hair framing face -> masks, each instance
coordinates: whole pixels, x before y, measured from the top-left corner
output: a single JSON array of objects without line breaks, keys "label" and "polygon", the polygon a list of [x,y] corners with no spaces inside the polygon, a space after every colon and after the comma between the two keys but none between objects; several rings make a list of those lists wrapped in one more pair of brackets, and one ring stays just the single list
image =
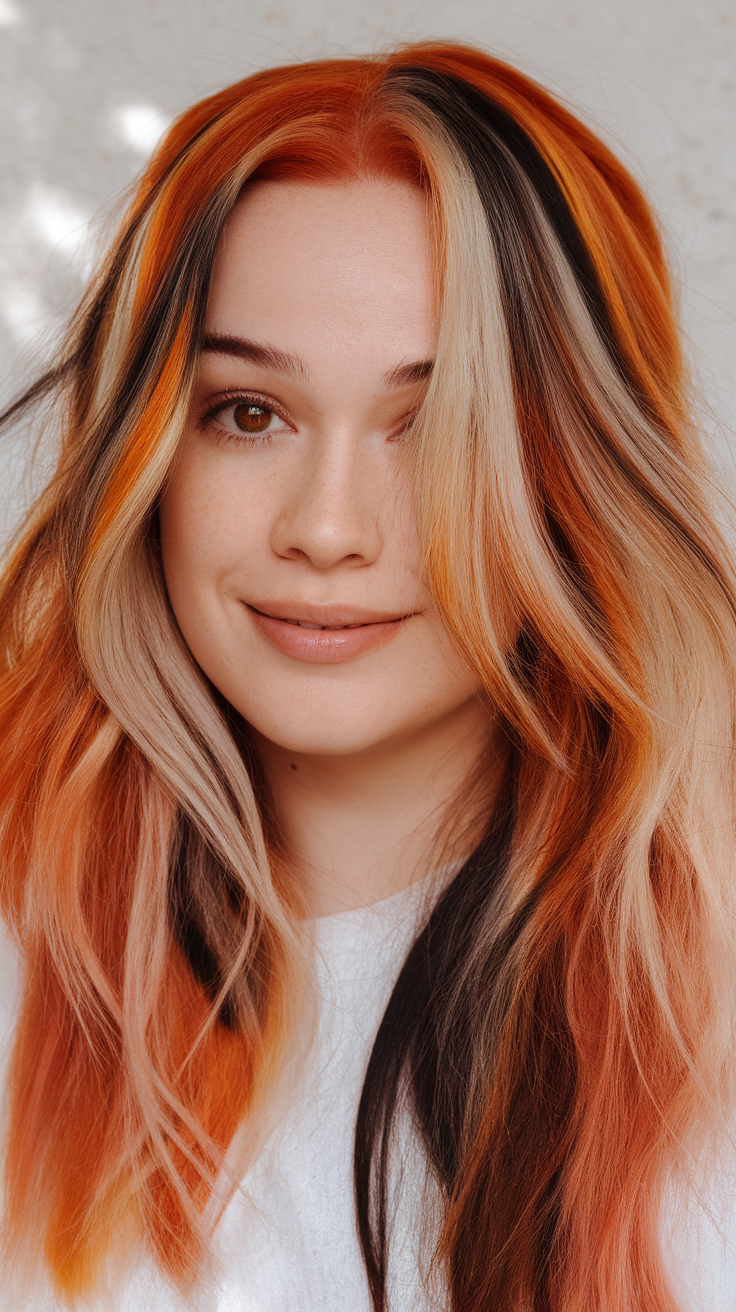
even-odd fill
[{"label": "hair framing face", "polygon": [[43,1262],[69,1297],[91,1290],[120,1233],[144,1229],[164,1270],[183,1283],[198,1271],[217,1210],[236,1177],[222,1171],[237,1128],[254,1116],[297,1018],[303,964],[293,890],[272,860],[258,794],[236,728],[186,651],[167,604],[156,540],[156,503],[183,431],[213,260],[224,221],[249,180],[397,176],[426,190],[436,251],[439,342],[436,364],[409,439],[430,579],[449,631],[483,682],[506,734],[505,785],[483,842],[446,891],[408,957],[380,1029],[366,1080],[356,1133],[356,1211],[375,1309],[386,1307],[391,1127],[407,1093],[447,1206],[437,1257],[456,1312],[505,1306],[523,1312],[673,1312],[656,1239],[663,1186],[683,1144],[730,1104],[733,1061],[732,751],[736,596],[731,566],[706,497],[705,461],[686,413],[685,386],[660,239],[641,192],[602,144],[550,95],[508,66],[470,48],[418,45],[372,60],[329,61],[262,72],[195,106],[176,123],[150,163],[116,245],[73,324],[63,361],[18,406],[56,388],[66,407],[64,454],[6,569],[0,605],[0,690],[3,905],[28,956],[28,977],[12,1063],[6,1177],[8,1252],[31,1270]]}]

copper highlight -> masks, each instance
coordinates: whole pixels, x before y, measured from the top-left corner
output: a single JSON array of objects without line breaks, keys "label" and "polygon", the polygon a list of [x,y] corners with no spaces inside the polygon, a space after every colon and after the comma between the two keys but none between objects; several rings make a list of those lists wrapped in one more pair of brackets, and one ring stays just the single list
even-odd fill
[{"label": "copper highlight", "polygon": [[185,1288],[206,1271],[213,1229],[248,1160],[247,1136],[305,1019],[299,1005],[307,963],[298,924],[298,894],[274,856],[257,784],[233,714],[215,697],[182,641],[168,604],[158,551],[156,507],[187,416],[217,240],[245,185],[260,178],[332,182],[374,176],[404,179],[426,192],[436,250],[439,345],[435,366],[408,441],[433,592],[456,646],[481,676],[506,742],[501,795],[480,845],[442,896],[406,960],[376,1040],[357,1121],[355,1163],[357,1221],[375,1312],[388,1308],[390,1177],[395,1125],[408,1101],[443,1203],[435,1260],[454,1312],[677,1312],[658,1248],[664,1192],[733,1107],[734,1033],[733,751],[736,680],[736,578],[718,523],[712,476],[693,421],[662,244],[646,200],[620,163],[567,109],[519,72],[477,50],[437,42],[372,58],[326,61],[262,72],[196,105],[175,124],[145,171],[116,242],[76,316],[61,361],[7,415],[52,394],[64,434],[58,468],[9,555],[0,590],[0,887],[2,906],[26,961],[25,991],[9,1076],[4,1235],[7,1261],[72,1301],[93,1291],[144,1237],[166,1275]]}]

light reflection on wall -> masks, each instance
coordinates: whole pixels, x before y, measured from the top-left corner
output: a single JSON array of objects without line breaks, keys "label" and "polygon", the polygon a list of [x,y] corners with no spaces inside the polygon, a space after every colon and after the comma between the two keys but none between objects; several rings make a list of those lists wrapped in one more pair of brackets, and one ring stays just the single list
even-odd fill
[{"label": "light reflection on wall", "polygon": [[0,27],[10,27],[21,21],[21,12],[17,4],[10,0],[0,0]]},{"label": "light reflection on wall", "polygon": [[145,157],[151,154],[169,125],[170,118],[154,105],[148,104],[128,104],[114,112],[112,120],[123,143]]}]

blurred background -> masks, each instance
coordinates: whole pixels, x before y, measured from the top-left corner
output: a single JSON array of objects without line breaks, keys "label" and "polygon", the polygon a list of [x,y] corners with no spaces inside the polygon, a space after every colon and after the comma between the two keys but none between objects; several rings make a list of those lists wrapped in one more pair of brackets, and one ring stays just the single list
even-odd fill
[{"label": "blurred background", "polygon": [[[363,53],[414,39],[445,36],[476,43],[518,65],[558,94],[609,142],[643,183],[661,218],[680,291],[683,323],[701,400],[702,417],[720,459],[734,468],[736,424],[736,0],[447,0],[443,3],[383,0],[0,0],[0,404],[6,402],[44,365],[142,164],[173,115],[199,97],[265,66],[325,55]],[[15,524],[34,487],[28,459],[32,435],[21,428],[0,437],[0,543]]]}]

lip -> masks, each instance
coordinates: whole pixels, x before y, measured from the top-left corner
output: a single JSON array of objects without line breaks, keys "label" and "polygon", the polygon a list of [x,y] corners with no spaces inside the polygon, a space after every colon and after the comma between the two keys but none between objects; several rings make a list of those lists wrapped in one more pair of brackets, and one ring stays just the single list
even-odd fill
[{"label": "lip", "polygon": [[[244,603],[254,625],[282,654],[303,662],[319,664],[334,664],[349,661],[366,652],[386,645],[398,632],[401,625],[411,618],[411,614],[388,614],[362,608],[331,605],[322,606],[263,602],[258,605]],[[301,625],[317,625],[330,627],[301,627]]]}]

